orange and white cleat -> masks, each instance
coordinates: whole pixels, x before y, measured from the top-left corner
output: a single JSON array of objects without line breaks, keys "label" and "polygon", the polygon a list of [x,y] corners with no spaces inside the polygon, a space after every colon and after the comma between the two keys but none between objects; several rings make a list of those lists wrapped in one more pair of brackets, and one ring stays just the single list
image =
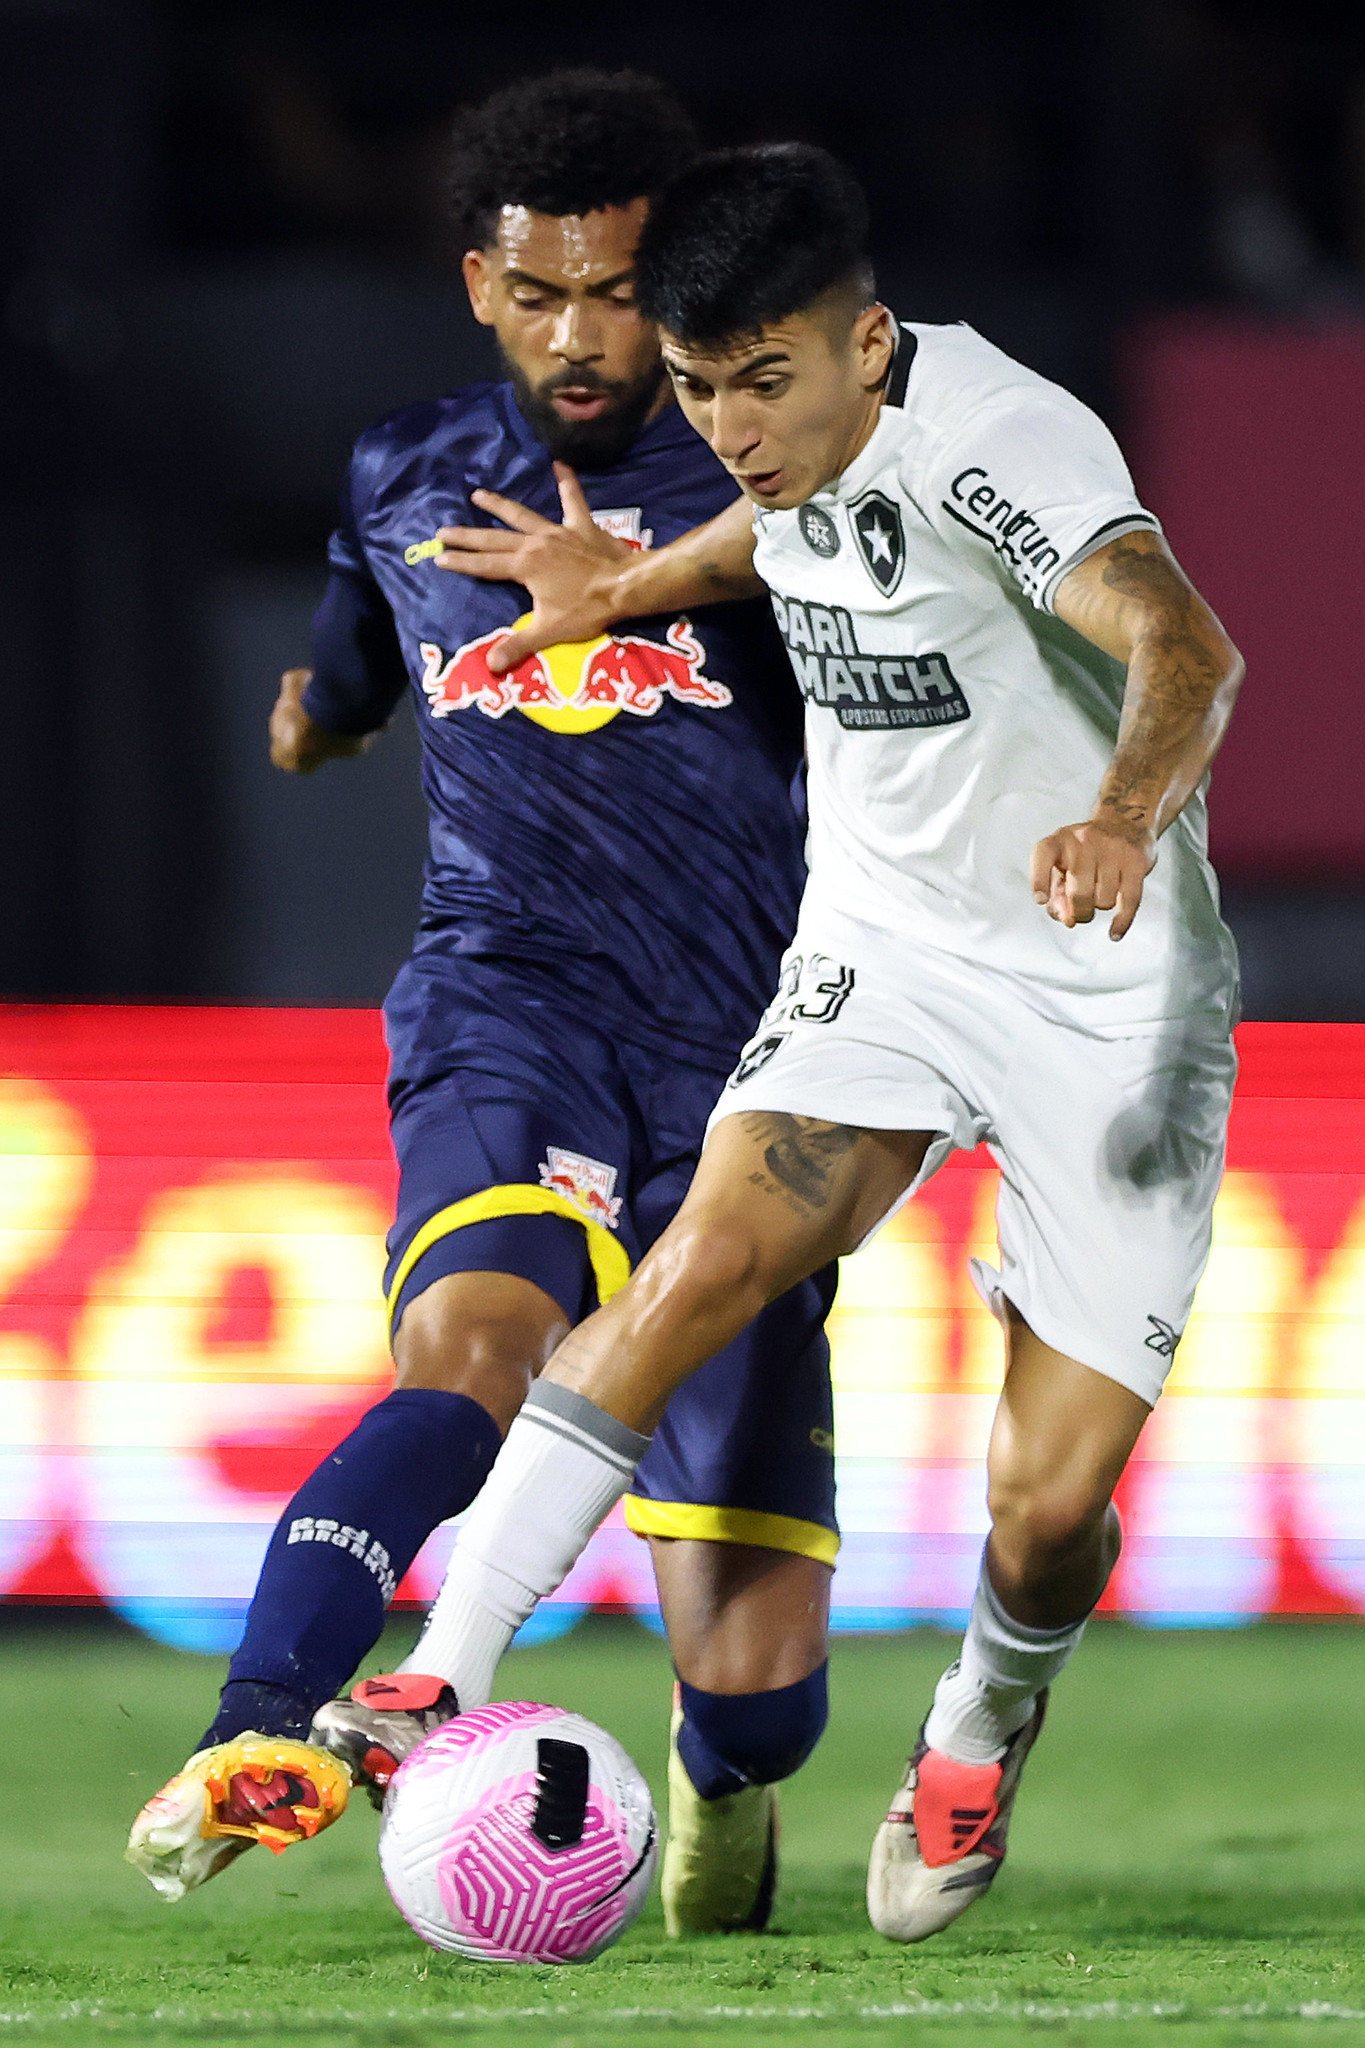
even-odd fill
[{"label": "orange and white cleat", "polygon": [[332,1755],[309,1744],[250,1731],[198,1753],[142,1808],[131,1830],[124,1858],[143,1873],[162,1898],[174,1902],[196,1889],[256,1842],[278,1854],[296,1842],[311,1839],[335,1821],[345,1809],[350,1791],[349,1773]]},{"label": "orange and white cleat", "polygon": [[1005,1859],[1008,1828],[1023,1767],[1041,1728],[1048,1700],[1046,1689],[1039,1694],[1031,1719],[1012,1737],[1000,1759],[990,1764],[961,1764],[925,1744],[922,1729],[902,1783],[875,1838],[869,1863],[866,1904],[875,1931],[899,1943],[918,1943],[947,1927],[988,1890]]}]

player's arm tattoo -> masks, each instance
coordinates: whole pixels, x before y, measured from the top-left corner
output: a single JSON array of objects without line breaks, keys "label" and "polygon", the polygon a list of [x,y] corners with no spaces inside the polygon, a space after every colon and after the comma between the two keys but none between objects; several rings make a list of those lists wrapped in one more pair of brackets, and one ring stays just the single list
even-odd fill
[{"label": "player's arm tattoo", "polygon": [[802,1213],[825,1208],[835,1190],[831,1183],[831,1173],[865,1134],[863,1129],[780,1112],[753,1111],[743,1118],[747,1134],[762,1146],[767,1175],[755,1172],[751,1181],[786,1200],[788,1205]]},{"label": "player's arm tattoo", "polygon": [[1148,622],[1131,656],[1124,722],[1115,756],[1101,793],[1100,809],[1139,827],[1156,830],[1171,754],[1196,741],[1218,694],[1225,670],[1201,628],[1206,608],[1170,558],[1120,541],[1102,571],[1105,586],[1140,604]]},{"label": "player's arm tattoo", "polygon": [[1242,674],[1241,661],[1212,612],[1181,571],[1159,535],[1144,531],[1121,537],[1081,568],[1091,573],[1065,610],[1075,625],[1102,646],[1127,657],[1128,675],[1118,740],[1094,814],[1135,835],[1160,834],[1184,806],[1209,765],[1225,728]]},{"label": "player's arm tattoo", "polygon": [[746,500],[741,497],[712,519],[684,536],[665,550],[656,551],[626,570],[626,576],[642,578],[659,572],[649,566],[671,555],[677,558],[680,574],[690,580],[690,587],[681,588],[679,594],[688,603],[717,603],[762,593],[766,587],[753,568],[754,534],[751,511]]},{"label": "player's arm tattoo", "polygon": [[763,588],[761,581],[751,569],[737,572],[722,561],[699,556],[694,563],[696,573],[703,586],[705,601],[720,603],[752,596]]}]

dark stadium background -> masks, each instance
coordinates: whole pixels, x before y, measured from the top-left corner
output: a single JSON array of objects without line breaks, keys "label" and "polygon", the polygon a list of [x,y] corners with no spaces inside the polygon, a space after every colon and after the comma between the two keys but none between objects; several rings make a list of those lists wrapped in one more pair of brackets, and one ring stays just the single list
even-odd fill
[{"label": "dark stadium background", "polygon": [[5,736],[0,756],[0,987],[6,995],[374,1003],[408,942],[422,832],[408,716],[370,759],[299,785],[265,766],[262,730],[282,658],[303,659],[329,516],[353,434],[378,413],[484,370],[489,356],[465,309],[442,202],[442,150],[455,107],[526,70],[562,61],[644,65],[681,88],[711,140],[810,137],[848,156],[871,189],[884,294],[905,315],[966,319],[1095,403],[1127,439],[1144,489],[1253,661],[1245,708],[1215,796],[1215,828],[1254,1017],[1365,1019],[1365,694],[1359,687],[1360,455],[1365,443],[1365,10],[1187,0],[1025,7],[974,0],[870,0],[862,6],[501,7],[380,0],[359,4],[0,0],[0,596]]}]

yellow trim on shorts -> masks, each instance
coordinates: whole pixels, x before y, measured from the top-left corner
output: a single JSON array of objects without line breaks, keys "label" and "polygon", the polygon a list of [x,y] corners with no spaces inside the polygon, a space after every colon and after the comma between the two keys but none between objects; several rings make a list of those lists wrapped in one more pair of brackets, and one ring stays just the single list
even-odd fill
[{"label": "yellow trim on shorts", "polygon": [[600,1223],[584,1215],[569,1198],[555,1190],[522,1182],[488,1187],[437,1212],[417,1231],[399,1262],[387,1299],[388,1325],[391,1337],[395,1310],[402,1289],[416,1264],[433,1245],[457,1230],[474,1223],[517,1215],[557,1214],[584,1228],[600,1303],[604,1303],[623,1287],[631,1272],[631,1261],[623,1243]]},{"label": "yellow trim on shorts", "polygon": [[794,1517],[740,1508],[662,1501],[627,1493],[623,1501],[625,1523],[636,1535],[740,1543],[802,1555],[832,1567],[840,1549],[840,1536],[823,1525]]}]

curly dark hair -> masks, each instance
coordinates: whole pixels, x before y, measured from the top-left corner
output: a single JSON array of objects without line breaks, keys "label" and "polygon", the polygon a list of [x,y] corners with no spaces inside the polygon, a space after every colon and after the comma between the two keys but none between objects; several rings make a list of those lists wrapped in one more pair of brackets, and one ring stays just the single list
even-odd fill
[{"label": "curly dark hair", "polygon": [[521,205],[551,215],[579,215],[653,195],[697,154],[698,140],[691,119],[671,91],[659,81],[638,72],[577,68],[558,70],[504,89],[457,118],[450,168],[450,195],[457,228],[468,246],[488,247],[495,238],[497,217],[504,206]]},{"label": "curly dark hair", "polygon": [[875,289],[870,256],[868,206],[852,172],[825,150],[802,142],[723,149],[698,158],[672,183],[653,208],[642,234],[637,261],[637,297],[642,312],[682,341],[711,347],[755,335],[765,326],[805,310],[832,288],[848,284],[870,305]]}]

